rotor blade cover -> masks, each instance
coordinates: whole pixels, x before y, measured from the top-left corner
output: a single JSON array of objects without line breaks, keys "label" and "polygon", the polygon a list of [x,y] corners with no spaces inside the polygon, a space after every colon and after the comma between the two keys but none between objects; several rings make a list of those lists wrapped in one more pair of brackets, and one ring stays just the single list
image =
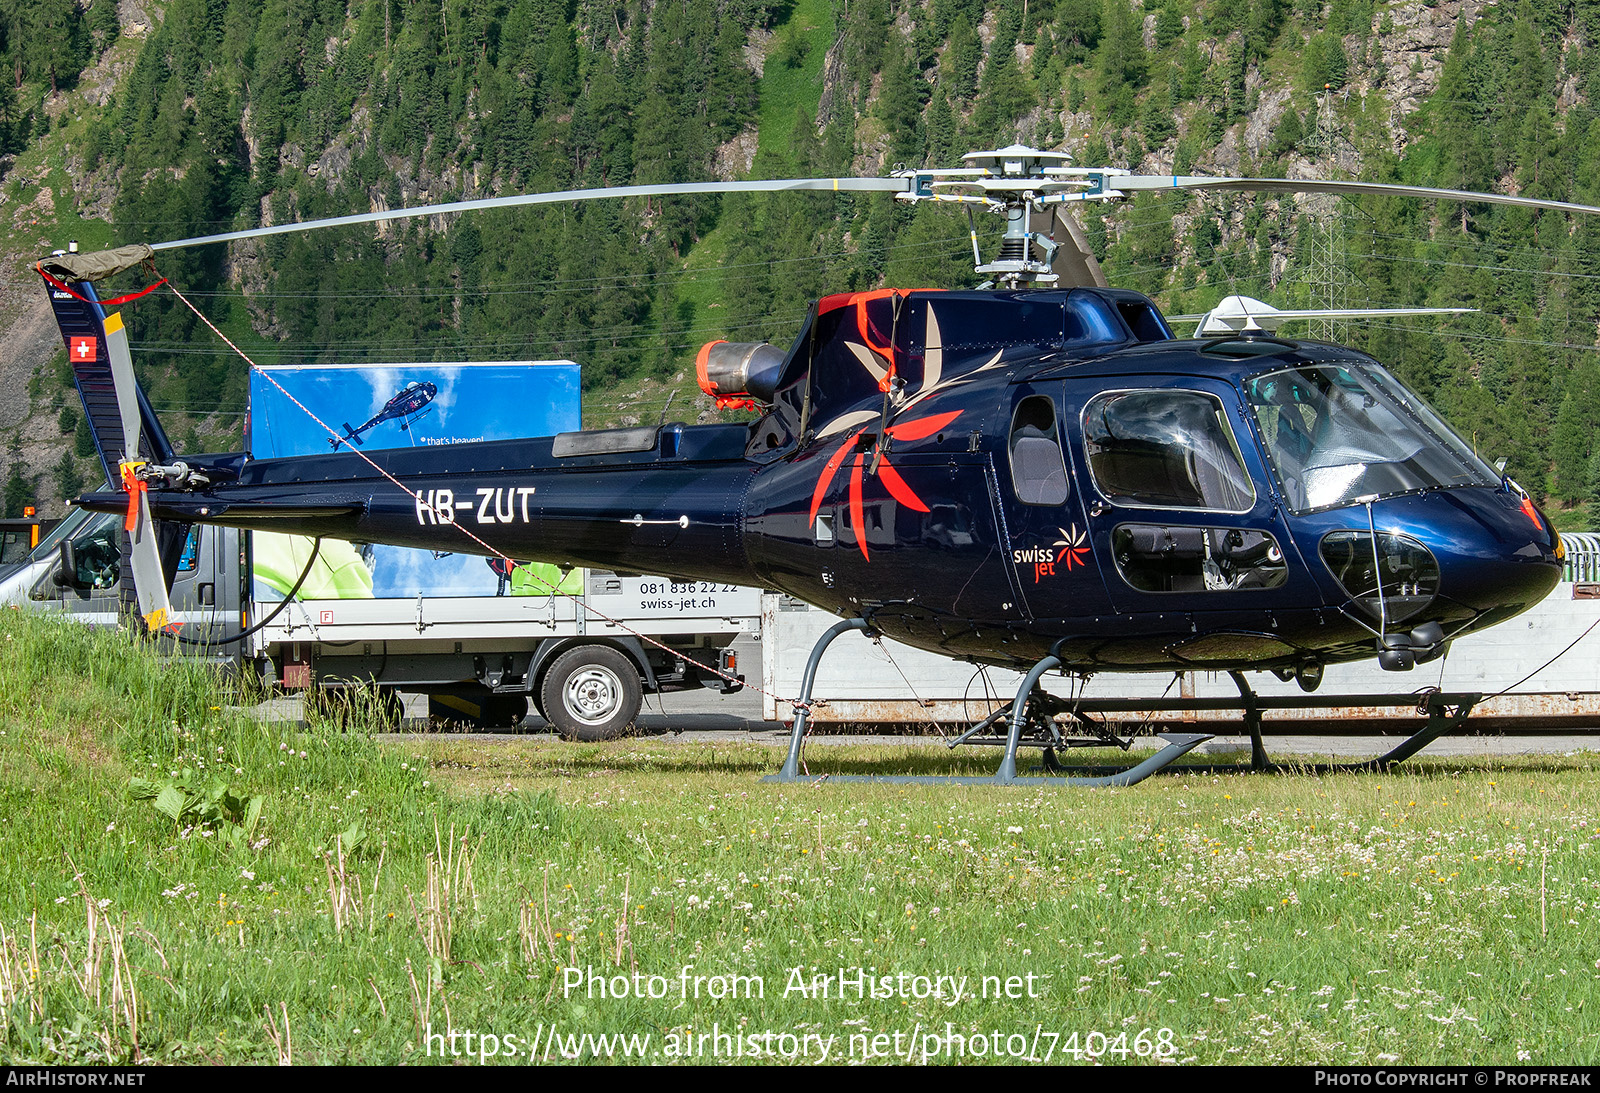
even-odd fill
[{"label": "rotor blade cover", "polygon": [[64,280],[78,282],[92,282],[99,281],[139,265],[152,257],[153,251],[149,245],[140,243],[98,252],[56,254],[41,260],[40,264],[44,270]]},{"label": "rotor blade cover", "polygon": [[751,399],[769,404],[774,398],[777,383],[786,355],[783,350],[768,343],[731,343],[723,341],[714,341],[703,345],[696,358],[697,379],[701,390],[721,403]]}]

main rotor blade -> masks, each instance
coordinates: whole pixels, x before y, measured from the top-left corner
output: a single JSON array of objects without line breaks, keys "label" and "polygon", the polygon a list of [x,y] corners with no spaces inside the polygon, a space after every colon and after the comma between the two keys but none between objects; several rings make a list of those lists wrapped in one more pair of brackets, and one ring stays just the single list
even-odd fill
[{"label": "main rotor blade", "polygon": [[1056,287],[1093,286],[1108,287],[1108,283],[1093,252],[1086,235],[1074,216],[1066,211],[1065,206],[1057,205],[1053,211],[1054,229],[1053,236],[1059,245],[1052,261],[1052,270],[1058,277]]},{"label": "main rotor blade", "polygon": [[815,191],[879,192],[907,192],[914,185],[910,178],[824,178],[643,185],[595,188],[469,200],[338,217],[238,231],[153,244],[151,249],[157,251],[328,228],[487,209],[601,199],[748,192]]},{"label": "main rotor blade", "polygon": [[1509,195],[1394,184],[1370,183],[1355,181],[1252,178],[1209,178],[1201,176],[1150,176],[1106,174],[1105,188],[1123,191],[1208,190],[1248,192],[1319,193],[1342,195],[1349,194],[1407,196],[1464,202],[1498,204],[1574,213],[1600,214],[1600,206],[1518,197]]},{"label": "main rotor blade", "polygon": [[1224,335],[1231,332],[1275,331],[1286,322],[1313,319],[1353,319],[1475,313],[1474,308],[1408,307],[1339,309],[1300,309],[1282,310],[1250,297],[1231,295],[1219,302],[1211,311],[1196,315],[1168,316],[1169,322],[1195,321],[1199,323],[1194,336]]}]

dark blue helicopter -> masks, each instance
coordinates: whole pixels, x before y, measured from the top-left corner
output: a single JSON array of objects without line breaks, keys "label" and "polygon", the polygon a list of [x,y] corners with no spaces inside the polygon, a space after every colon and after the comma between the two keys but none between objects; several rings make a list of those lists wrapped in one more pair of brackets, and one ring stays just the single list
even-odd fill
[{"label": "dark blue helicopter", "polygon": [[343,435],[329,438],[330,447],[336,451],[346,441],[356,446],[363,445],[361,435],[384,421],[398,420],[401,431],[408,431],[412,423],[428,412],[427,408],[437,395],[437,385],[425,381],[408,384],[385,403],[378,413],[357,428],[345,422]]},{"label": "dark blue helicopter", "polygon": [[[884,290],[828,296],[814,305],[791,346],[710,344],[697,357],[700,386],[721,403],[755,407],[754,422],[585,431],[535,439],[261,460],[242,454],[175,458],[144,402],[120,391],[125,463],[144,458],[126,492],[84,497],[88,508],[121,512],[135,495],[157,522],[218,524],[768,587],[843,615],[852,626],[969,661],[1029,671],[1009,718],[1008,771],[1024,729],[1059,743],[1038,678],[1046,671],[1273,670],[1314,690],[1326,664],[1373,657],[1396,671],[1442,656],[1452,638],[1503,621],[1539,602],[1561,578],[1561,541],[1539,509],[1376,361],[1351,349],[1248,331],[1180,340],[1148,297],[1107,287],[1078,232],[1059,212],[1066,202],[1158,187],[1139,176],[1066,167],[1066,157],[1009,148],[972,157],[963,171],[914,173],[891,180],[913,198],[978,202],[1006,213],[1009,228],[989,291]],[[65,337],[99,334],[101,363],[116,356],[78,256],[56,256],[41,265],[75,290],[51,295]],[[1204,188],[1446,193],[1366,184],[1159,178],[1163,187]],[[106,364],[74,360],[88,411],[108,418]],[[1032,231],[1030,216],[1054,204],[1055,234]],[[706,188],[821,188],[829,179]],[[1175,738],[1155,767],[1205,738]],[[798,758],[803,706],[789,765]]]}]

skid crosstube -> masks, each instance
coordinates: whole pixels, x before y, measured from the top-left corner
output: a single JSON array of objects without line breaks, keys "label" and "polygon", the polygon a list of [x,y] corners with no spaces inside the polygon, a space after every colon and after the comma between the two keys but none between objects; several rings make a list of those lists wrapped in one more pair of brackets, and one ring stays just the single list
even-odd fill
[{"label": "skid crosstube", "polygon": [[[794,704],[796,714],[787,757],[781,771],[762,780],[769,782],[823,782],[904,784],[1005,785],[1095,788],[1132,786],[1156,773],[1213,735],[1206,733],[1158,733],[1166,746],[1133,767],[1107,773],[1019,775],[1017,757],[1030,699],[1047,697],[1039,687],[1040,679],[1063,663],[1052,654],[1038,661],[1022,680],[1013,703],[999,709],[950,742],[950,748],[970,741],[1003,720],[1009,724],[1001,764],[994,776],[811,776],[802,772],[802,749],[809,725],[813,686],[823,652],[837,637],[853,630],[871,635],[875,630],[865,617],[838,621],[819,638],[807,661],[800,693]],[[1382,771],[1412,756],[1434,740],[1460,727],[1483,696],[1477,693],[1431,691],[1410,695],[1301,696],[1265,697],[1256,695],[1240,671],[1228,673],[1241,693],[1238,699],[1190,698],[1078,700],[1070,704],[1074,714],[1164,711],[1241,710],[1253,750],[1250,765],[1206,766],[1206,772],[1282,770],[1268,758],[1262,738],[1263,712],[1274,709],[1384,708],[1411,707],[1428,718],[1423,728],[1383,755],[1370,760],[1321,766],[1294,765],[1297,771]],[[1045,770],[1058,772],[1051,743],[1045,742]],[[1063,700],[1048,696],[1056,706]]]}]

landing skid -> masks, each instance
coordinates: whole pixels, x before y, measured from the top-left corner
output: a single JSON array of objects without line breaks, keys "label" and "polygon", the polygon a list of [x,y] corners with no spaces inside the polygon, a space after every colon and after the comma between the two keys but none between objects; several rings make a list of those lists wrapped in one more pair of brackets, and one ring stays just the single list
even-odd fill
[{"label": "landing skid", "polygon": [[[1057,750],[1075,747],[1130,747],[1133,740],[1120,738],[1094,719],[1095,714],[1240,710],[1251,745],[1251,763],[1183,768],[1208,773],[1291,770],[1300,772],[1383,771],[1407,759],[1438,738],[1460,728],[1483,696],[1478,693],[1430,691],[1412,695],[1305,695],[1276,697],[1256,695],[1241,672],[1229,673],[1240,693],[1239,698],[1083,699],[1068,701],[1045,691],[1039,683],[1047,673],[1062,666],[1055,655],[1043,657],[1025,676],[1012,703],[1000,708],[947,744],[950,748],[969,743],[1004,745],[1004,755],[995,776],[811,776],[802,772],[802,750],[809,727],[812,692],[822,654],[837,637],[852,630],[872,634],[874,628],[863,618],[838,622],[822,635],[810,654],[803,677],[788,754],[780,772],[763,779],[768,782],[833,782],[903,784],[1007,785],[1095,788],[1136,785],[1214,735],[1207,733],[1162,733],[1164,747],[1132,768],[1108,771],[1062,767],[1056,757]],[[1377,709],[1408,707],[1429,718],[1423,728],[1380,757],[1351,763],[1283,766],[1270,761],[1262,737],[1263,714],[1268,710]],[[1042,776],[1018,774],[1017,752],[1025,744],[1043,749]],[[1057,728],[1053,716],[1064,712],[1089,736],[1069,740]],[[1004,724],[1005,737],[988,734]]]},{"label": "landing skid", "polygon": [[[1409,695],[1382,694],[1257,696],[1241,672],[1228,673],[1240,692],[1240,698],[1120,699],[1086,699],[1070,702],[1074,715],[1165,712],[1182,713],[1239,709],[1243,716],[1244,729],[1251,742],[1250,764],[1214,764],[1184,768],[1199,773],[1275,772],[1280,771],[1319,773],[1383,771],[1411,757],[1435,740],[1460,728],[1483,697],[1481,693],[1431,690]],[[1301,710],[1356,709],[1363,710],[1408,709],[1428,718],[1422,728],[1387,752],[1375,758],[1347,763],[1311,764],[1302,763],[1276,764],[1267,754],[1261,731],[1266,710]],[[1047,769],[1069,769],[1057,766],[1048,747],[1044,764]],[[998,714],[1002,719],[1010,707],[1005,707]]]},{"label": "landing skid", "polygon": [[[898,784],[1005,785],[1093,788],[1131,786],[1149,777],[1212,736],[1208,734],[1161,734],[1167,746],[1130,769],[1099,775],[1066,777],[1018,775],[1016,759],[1030,699],[1047,694],[1036,685],[1045,673],[1061,665],[1054,656],[1039,661],[1023,680],[1013,704],[991,716],[974,729],[988,728],[1011,710],[1005,755],[995,776],[824,776],[827,782]],[[802,751],[809,720],[812,689],[823,652],[839,635],[854,630],[871,634],[872,626],[861,618],[838,622],[820,637],[808,659],[799,696],[795,703],[796,715],[788,755],[781,771],[762,780],[769,782],[822,781],[801,773]]]}]

